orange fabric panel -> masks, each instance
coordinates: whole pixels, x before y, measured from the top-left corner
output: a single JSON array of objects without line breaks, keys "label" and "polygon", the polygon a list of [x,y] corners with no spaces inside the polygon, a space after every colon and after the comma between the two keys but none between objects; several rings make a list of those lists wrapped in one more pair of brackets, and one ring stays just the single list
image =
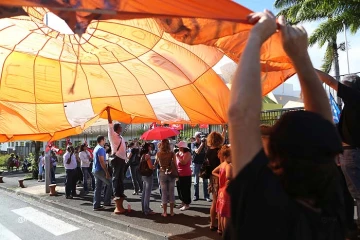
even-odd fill
[{"label": "orange fabric panel", "polygon": [[[159,122],[158,116],[179,123],[189,123],[218,124],[227,122],[227,108],[229,101],[229,90],[211,68],[225,55],[237,62],[241,56],[252,26],[246,23],[246,17],[251,11],[242,6],[230,1],[200,0],[195,1],[181,0],[151,0],[147,1],[133,0],[111,0],[109,5],[104,5],[104,1],[82,0],[77,12],[63,10],[72,8],[77,1],[72,1],[67,5],[56,0],[47,0],[45,5],[33,0],[0,0],[0,4],[12,6],[39,6],[46,7],[62,18],[74,29],[76,22],[81,25],[80,32],[86,30],[81,36],[62,34],[46,26],[43,22],[44,14],[50,11],[45,8],[23,7],[30,17],[23,16],[10,19],[2,19],[6,15],[0,7],[0,64],[2,66],[0,90],[0,139],[57,139],[79,133],[97,118],[107,118],[104,109],[108,106],[112,107],[112,118],[126,123]],[[261,69],[263,93],[266,94],[295,73],[291,63],[282,49],[279,36],[275,34],[261,49]],[[24,15],[18,8],[13,8],[13,16]],[[11,122],[17,123],[25,126],[13,127]],[[79,112],[83,112],[83,119],[79,119]],[[172,103],[175,110],[167,109]],[[161,106],[161,101],[170,101],[164,102],[165,108]]]},{"label": "orange fabric panel", "polygon": [[149,118],[156,119],[153,109],[150,104],[148,100],[145,96],[139,95],[137,96],[124,96],[120,98],[123,110],[123,111],[127,113],[133,117]]}]

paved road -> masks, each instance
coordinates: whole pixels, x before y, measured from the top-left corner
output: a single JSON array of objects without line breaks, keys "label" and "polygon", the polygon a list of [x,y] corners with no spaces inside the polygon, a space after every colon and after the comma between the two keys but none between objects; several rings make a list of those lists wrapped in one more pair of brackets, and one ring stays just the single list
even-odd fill
[{"label": "paved road", "polygon": [[80,239],[88,239],[86,240],[96,239],[109,240],[109,239],[132,240],[143,240],[139,238],[107,227],[99,223],[95,223],[85,219],[49,206],[45,205],[34,200],[11,193],[0,190],[0,240],[31,240],[35,239],[40,240],[44,239],[45,240],[53,239],[57,240]]}]

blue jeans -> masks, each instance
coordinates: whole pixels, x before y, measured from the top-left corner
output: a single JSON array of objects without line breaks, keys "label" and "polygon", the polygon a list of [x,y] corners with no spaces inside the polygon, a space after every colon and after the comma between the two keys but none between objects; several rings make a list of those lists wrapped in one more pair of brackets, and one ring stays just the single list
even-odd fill
[{"label": "blue jeans", "polygon": [[95,182],[95,187],[93,204],[93,208],[95,209],[100,207],[101,203],[101,195],[103,183],[106,184],[107,188],[107,189],[104,194],[104,204],[106,205],[110,205],[111,203],[111,181],[110,179],[106,179],[106,175],[104,171],[102,170],[94,172]]},{"label": "blue jeans", "polygon": [[350,193],[354,199],[356,199],[357,208],[358,220],[358,227],[360,224],[359,218],[360,214],[360,148],[356,149],[344,149],[343,153],[340,157],[341,168],[344,174],[347,185]]},{"label": "blue jeans", "polygon": [[153,175],[152,175],[148,177],[146,176],[142,176],[143,184],[142,199],[141,197],[142,212],[146,214],[147,214],[152,211],[149,206],[150,202],[150,198],[153,184]]},{"label": "blue jeans", "polygon": [[170,203],[174,203],[175,201],[175,178],[174,178],[162,171],[161,170],[159,175],[160,177],[160,183],[162,191],[161,198],[161,202],[164,204]]},{"label": "blue jeans", "polygon": [[88,176],[90,176],[92,181],[92,186],[91,184],[93,191],[95,188],[95,179],[93,174],[92,173],[90,168],[88,167],[82,167],[81,170],[82,168],[83,177],[83,181],[84,191],[87,192],[88,190],[88,185],[87,180],[88,182]]},{"label": "blue jeans", "polygon": [[160,172],[161,172],[159,168],[157,168],[156,171],[157,177],[159,188],[160,195],[162,196],[162,193],[160,179]]},{"label": "blue jeans", "polygon": [[[199,199],[199,181],[200,169],[202,165],[202,164],[193,163],[194,175],[195,175],[194,190],[194,197],[198,199]],[[208,179],[203,179],[203,189],[204,197],[205,199],[209,198],[208,187]]]},{"label": "blue jeans", "polygon": [[54,184],[56,183],[55,175],[56,171],[56,166],[53,166],[51,169],[51,183]]}]

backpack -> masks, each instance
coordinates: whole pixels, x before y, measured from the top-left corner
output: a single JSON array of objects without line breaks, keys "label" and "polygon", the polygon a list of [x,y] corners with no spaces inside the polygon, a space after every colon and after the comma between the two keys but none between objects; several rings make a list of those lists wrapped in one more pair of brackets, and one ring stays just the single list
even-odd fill
[{"label": "backpack", "polygon": [[147,159],[146,161],[144,156],[145,156],[146,155],[142,156],[140,163],[139,170],[140,175],[149,177],[150,176],[153,174],[153,170],[149,168],[147,161]]}]

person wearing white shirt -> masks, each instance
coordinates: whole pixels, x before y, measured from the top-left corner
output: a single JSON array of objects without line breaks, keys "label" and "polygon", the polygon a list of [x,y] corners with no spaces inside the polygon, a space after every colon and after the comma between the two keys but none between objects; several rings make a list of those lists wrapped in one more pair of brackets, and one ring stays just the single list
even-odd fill
[{"label": "person wearing white shirt", "polygon": [[92,189],[94,192],[95,186],[95,179],[93,174],[92,173],[92,169],[90,169],[91,157],[90,153],[87,149],[87,145],[84,143],[83,143],[80,148],[79,159],[80,157],[81,163],[81,168],[83,175],[83,188],[86,195],[89,192],[88,187],[88,176],[90,176],[92,184]]},{"label": "person wearing white shirt", "polygon": [[76,173],[77,164],[76,157],[74,153],[74,148],[71,146],[69,146],[66,153],[64,154],[63,158],[63,162],[66,172],[65,190],[67,199],[71,198],[72,200],[73,196],[76,196],[76,183],[77,171]]},{"label": "person wearing white shirt", "polygon": [[112,153],[114,157],[110,162],[110,166],[112,167],[112,183],[114,198],[116,205],[114,212],[116,214],[120,214],[125,212],[125,209],[123,207],[123,200],[127,197],[124,193],[124,180],[126,160],[127,158],[125,141],[121,135],[122,127],[120,123],[114,123],[113,125],[109,106],[107,109],[109,126],[108,133],[109,140],[111,145]]}]

